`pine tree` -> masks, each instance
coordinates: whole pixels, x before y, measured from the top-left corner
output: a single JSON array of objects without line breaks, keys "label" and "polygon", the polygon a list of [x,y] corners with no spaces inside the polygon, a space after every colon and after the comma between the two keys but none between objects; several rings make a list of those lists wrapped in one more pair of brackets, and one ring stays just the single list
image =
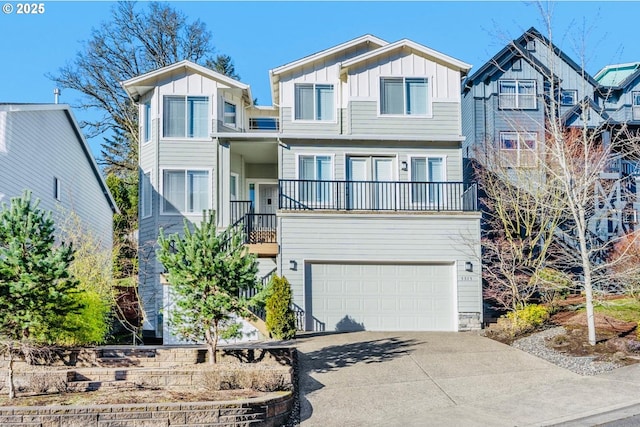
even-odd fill
[{"label": "pine tree", "polygon": [[255,255],[249,254],[243,243],[242,231],[231,227],[221,233],[217,232],[214,214],[209,216],[199,225],[191,225],[185,220],[183,236],[173,235],[166,237],[161,229],[159,240],[158,258],[167,271],[170,293],[174,297],[175,304],[169,315],[169,324],[178,335],[188,340],[206,343],[209,349],[210,363],[215,363],[218,340],[240,336],[239,323],[235,322],[234,317],[252,317],[248,307],[251,301],[240,297],[240,290],[256,286],[257,263]]}]

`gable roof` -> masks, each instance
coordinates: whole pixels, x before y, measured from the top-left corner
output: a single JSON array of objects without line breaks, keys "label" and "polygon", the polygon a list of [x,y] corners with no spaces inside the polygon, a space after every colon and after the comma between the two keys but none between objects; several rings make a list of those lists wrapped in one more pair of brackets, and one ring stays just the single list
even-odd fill
[{"label": "gable roof", "polygon": [[615,64],[607,65],[600,70],[594,77],[597,82],[602,86],[610,88],[617,88],[622,89],[629,85],[640,73],[640,62],[632,62],[634,63]]},{"label": "gable roof", "polygon": [[194,72],[232,87],[245,91],[250,104],[253,102],[249,85],[243,83],[213,70],[187,60],[185,60],[160,68],[130,79],[120,83],[120,84],[136,103],[140,97],[155,87],[157,79],[161,77],[181,70]]},{"label": "gable roof", "polygon": [[570,109],[564,113],[560,119],[565,126],[570,126],[574,119],[581,119],[580,116],[583,110],[583,105],[587,106],[588,109],[599,116],[600,120],[587,119],[590,122],[595,122],[594,126],[600,126],[604,122],[610,122],[610,117],[604,110],[604,109],[597,105],[591,97],[587,96],[582,101],[578,102]]},{"label": "gable roof", "polygon": [[69,105],[65,104],[10,104],[0,104],[0,111],[18,112],[59,111],[64,112],[81,148],[94,175],[113,213],[119,213],[119,210],[109,190],[86,140],[77,121]]},{"label": "gable roof", "polygon": [[341,72],[346,71],[350,67],[373,58],[398,50],[408,48],[424,56],[444,63],[460,71],[465,75],[471,69],[471,65],[420,44],[408,39],[402,39],[395,42],[355,57],[341,63]]},{"label": "gable roof", "polygon": [[[535,28],[531,27],[516,39],[509,43],[466,80],[463,90],[466,91],[474,84],[497,72],[502,71],[502,67],[515,58],[522,58],[529,62],[533,67],[548,76],[551,76],[551,70],[523,47],[529,41],[537,39],[541,41],[547,46],[551,47],[555,54],[579,74],[584,76],[587,81],[597,88],[598,82],[574,61]],[[553,75],[553,79],[558,79],[558,75]]]},{"label": "gable roof", "polygon": [[286,64],[277,67],[269,71],[269,75],[272,89],[272,99],[275,104],[277,102],[279,93],[279,75],[286,73],[316,61],[341,52],[362,44],[372,44],[378,47],[388,45],[388,42],[370,34],[367,34],[323,50]]}]

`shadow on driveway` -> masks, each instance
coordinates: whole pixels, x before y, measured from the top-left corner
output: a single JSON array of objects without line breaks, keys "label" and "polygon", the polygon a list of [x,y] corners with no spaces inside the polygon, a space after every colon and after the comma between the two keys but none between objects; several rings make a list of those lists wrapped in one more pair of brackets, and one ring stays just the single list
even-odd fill
[{"label": "shadow on driveway", "polygon": [[[313,412],[313,408],[306,395],[323,388],[323,384],[314,378],[313,374],[324,374],[361,363],[365,364],[380,363],[406,355],[412,351],[412,347],[422,343],[412,339],[403,339],[392,337],[361,341],[357,340],[360,333],[343,333],[308,335],[298,338],[300,418],[300,422],[310,418]],[[331,342],[341,342],[336,344]]]}]

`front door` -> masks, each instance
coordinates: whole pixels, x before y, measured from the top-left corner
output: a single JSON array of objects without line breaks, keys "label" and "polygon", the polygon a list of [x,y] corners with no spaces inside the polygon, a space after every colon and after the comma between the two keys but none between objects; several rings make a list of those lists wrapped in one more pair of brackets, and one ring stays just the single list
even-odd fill
[{"label": "front door", "polygon": [[265,184],[257,184],[258,192],[258,204],[256,213],[267,214],[275,214],[278,207],[278,184],[265,183]]},{"label": "front door", "polygon": [[347,175],[349,181],[353,181],[348,184],[348,189],[349,193],[348,198],[350,209],[363,210],[372,210],[392,209],[394,202],[395,194],[393,190],[393,184],[387,183],[393,180],[393,163],[394,159],[391,157],[369,157],[349,157]]}]

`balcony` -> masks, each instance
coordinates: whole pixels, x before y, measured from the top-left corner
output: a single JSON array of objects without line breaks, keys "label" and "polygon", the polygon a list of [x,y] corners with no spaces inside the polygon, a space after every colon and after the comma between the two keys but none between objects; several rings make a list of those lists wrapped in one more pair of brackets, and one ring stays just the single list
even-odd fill
[{"label": "balcony", "polygon": [[418,182],[352,181],[294,180],[279,180],[279,209],[297,211],[372,211],[395,212],[473,212],[478,211],[476,184],[467,184],[460,182]]},{"label": "balcony", "polygon": [[267,214],[253,213],[252,201],[232,201],[230,204],[231,217],[233,226],[240,228],[243,232],[244,238],[244,243],[248,248],[250,253],[256,254],[259,256],[272,257],[278,254],[276,214]]},{"label": "balcony", "polygon": [[249,128],[248,128],[250,132],[275,132],[279,131],[279,117],[250,117],[249,120]]}]

